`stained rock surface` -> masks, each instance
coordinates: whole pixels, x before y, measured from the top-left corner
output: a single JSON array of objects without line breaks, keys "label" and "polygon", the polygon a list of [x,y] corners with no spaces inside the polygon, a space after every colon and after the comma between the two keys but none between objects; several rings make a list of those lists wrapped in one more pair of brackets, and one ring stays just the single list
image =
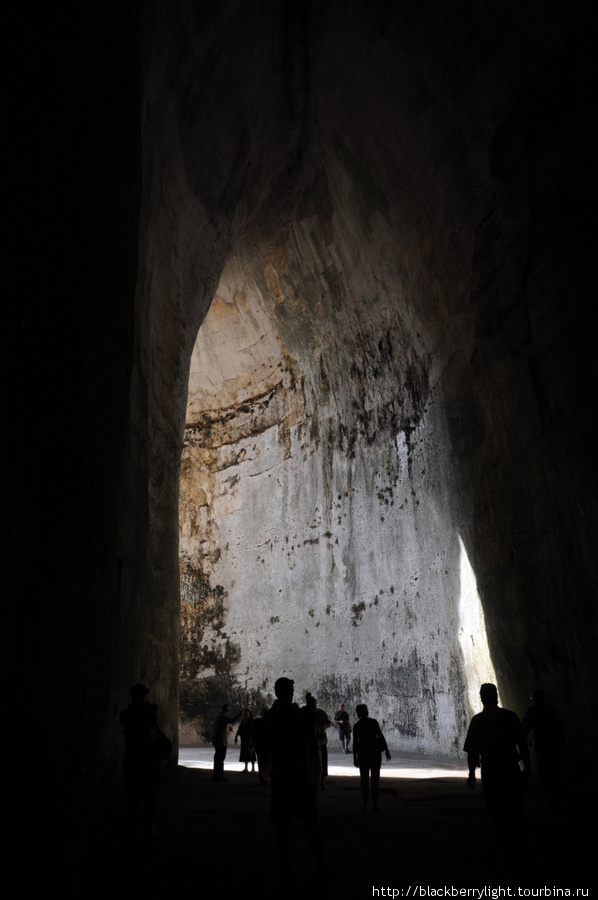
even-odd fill
[{"label": "stained rock surface", "polygon": [[[192,354],[181,475],[180,518],[181,599],[181,691],[184,734],[209,736],[210,720],[224,698],[257,706],[272,699],[273,680],[285,673],[329,708],[366,700],[382,720],[391,742],[410,750],[459,753],[481,681],[497,680],[504,705],[524,709],[532,686],[541,681],[563,706],[581,689],[576,666],[595,621],[585,607],[593,565],[583,522],[593,507],[585,469],[582,335],[586,285],[575,262],[582,246],[578,157],[586,153],[575,110],[583,101],[584,61],[573,53],[584,15],[559,19],[557,7],[486,7],[483,13],[457,6],[320,4],[305,14],[293,63],[294,134],[287,164],[231,247]],[[564,165],[565,146],[574,158]]]}]

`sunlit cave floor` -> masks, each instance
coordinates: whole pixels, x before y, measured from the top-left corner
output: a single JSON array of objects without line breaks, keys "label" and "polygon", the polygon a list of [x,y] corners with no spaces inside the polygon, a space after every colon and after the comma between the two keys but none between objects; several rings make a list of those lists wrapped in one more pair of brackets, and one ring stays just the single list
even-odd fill
[{"label": "sunlit cave floor", "polygon": [[225,783],[213,783],[210,769],[189,766],[208,765],[210,750],[180,752],[188,764],[163,775],[155,842],[150,849],[133,852],[127,848],[124,806],[117,802],[101,819],[83,877],[81,896],[87,900],[136,898],[240,897],[365,898],[391,896],[438,896],[418,889],[443,888],[486,888],[488,897],[492,889],[511,888],[511,895],[538,896],[538,888],[583,889],[586,897],[595,883],[593,802],[578,789],[566,792],[566,812],[556,815],[534,781],[529,786],[526,803],[527,835],[527,864],[520,870],[509,869],[501,861],[493,843],[480,789],[473,793],[466,786],[463,762],[413,757],[396,759],[383,767],[379,814],[362,812],[358,778],[352,774],[351,757],[334,751],[330,756],[331,775],[320,800],[320,826],[327,857],[334,874],[328,881],[316,878],[301,822],[293,822],[291,836],[296,878],[281,880],[273,826],[269,821],[269,788],[259,786],[257,774],[239,772],[237,747],[229,748]]}]

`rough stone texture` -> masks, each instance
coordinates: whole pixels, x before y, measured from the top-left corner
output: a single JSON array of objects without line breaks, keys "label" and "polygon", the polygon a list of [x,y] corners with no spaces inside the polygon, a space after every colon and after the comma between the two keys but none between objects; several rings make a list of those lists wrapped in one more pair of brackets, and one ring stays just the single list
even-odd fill
[{"label": "rough stone texture", "polygon": [[[561,156],[548,151],[572,125],[571,90],[584,91],[584,63],[573,68],[572,43],[579,21],[557,30],[552,10],[531,21],[528,8],[509,8],[518,28],[508,34],[497,7],[470,23],[476,35],[455,27],[454,10],[417,12],[413,4],[375,10],[358,3],[342,14],[330,4],[312,12],[309,48],[309,91],[301,144],[301,171],[291,196],[276,189],[257,220],[232,251],[193,353],[181,480],[182,712],[207,737],[214,709],[225,696],[258,705],[282,672],[316,693],[326,707],[367,699],[383,721],[391,742],[410,750],[459,752],[481,680],[497,680],[505,703],[523,709],[532,686],[542,682],[564,705],[580,689],[575,663],[595,625],[594,612],[583,613],[588,567],[582,564],[572,576],[567,555],[592,556],[582,534],[571,542],[594,500],[584,489],[586,511],[573,510],[559,471],[564,455],[573,470],[585,425],[580,420],[563,447],[558,422],[581,398],[568,391],[546,356],[567,356],[568,315],[584,305],[584,284],[575,286],[564,317],[556,269],[574,248],[569,223],[553,221],[567,208],[563,193],[578,197],[577,173],[563,173]],[[550,639],[541,650],[531,649],[561,594],[581,612],[557,627],[570,629],[568,660]],[[561,394],[562,411],[542,409],[537,380],[545,393]],[[585,153],[583,144],[570,132],[571,152]],[[546,563],[551,557],[562,573],[556,581]],[[547,221],[560,231],[546,244]]]},{"label": "rough stone texture", "polygon": [[[201,451],[205,498],[236,516],[210,517],[196,499],[183,509],[183,522],[206,523],[185,533],[185,600],[209,599],[200,616],[186,608],[188,627],[206,646],[201,668],[242,687],[256,647],[239,639],[244,603],[273,604],[254,619],[254,640],[284,632],[299,642],[343,620],[343,648],[318,690],[357,689],[355,665],[373,666],[384,689],[404,696],[395,735],[447,747],[467,705],[459,697],[463,654],[453,631],[459,585],[475,572],[493,661],[505,703],[520,710],[539,681],[565,713],[573,742],[591,757],[596,634],[596,502],[592,431],[596,378],[591,230],[594,151],[591,135],[594,3],[270,3],[227,2],[2,4],[4,110],[3,207],[9,227],[5,256],[3,527],[2,685],[5,722],[13,735],[39,735],[58,764],[60,804],[39,804],[41,837],[70,831],[65,859],[77,859],[85,813],[116,781],[123,740],[116,720],[132,681],[147,680],[172,737],[177,729],[179,596],[177,498],[191,356],[198,329],[213,299],[231,345],[254,349],[241,360],[220,360],[197,386],[183,469]],[[264,508],[281,533],[259,548],[247,529],[225,533],[231,522],[256,523]],[[21,785],[27,756],[2,765],[13,785]],[[232,588],[232,565],[240,557],[247,591]],[[273,559],[278,586],[261,575]],[[282,645],[270,665],[290,665]],[[197,439],[208,422],[210,439],[202,450]],[[195,677],[197,661],[186,657],[187,676]],[[233,466],[227,452],[246,450]]]},{"label": "rough stone texture", "polygon": [[[451,485],[451,451],[442,410],[429,379],[430,364],[416,358],[388,288],[361,275],[364,260],[336,269],[312,221],[298,226],[275,270],[263,250],[242,253],[225,271],[214,305],[201,329],[192,362],[189,409],[181,478],[182,642],[183,710],[204,712],[207,676],[211,692],[247,695],[253,702],[272,693],[273,680],[282,672],[295,678],[299,688],[313,690],[328,707],[368,699],[384,721],[390,739],[412,748],[452,750],[459,742],[465,707],[459,632],[460,564],[458,506]],[[346,303],[335,311],[329,280],[335,278]],[[220,376],[227,405],[224,411],[217,408]],[[251,359],[256,381],[249,385],[247,358]],[[313,269],[301,268],[298,258],[313,260]]]}]

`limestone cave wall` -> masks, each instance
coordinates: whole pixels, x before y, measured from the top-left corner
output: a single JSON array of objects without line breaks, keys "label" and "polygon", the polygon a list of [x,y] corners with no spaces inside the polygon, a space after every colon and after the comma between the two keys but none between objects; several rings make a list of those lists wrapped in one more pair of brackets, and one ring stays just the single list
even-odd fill
[{"label": "limestone cave wall", "polygon": [[[182,463],[180,514],[182,715],[206,738],[215,709],[226,698],[256,706],[271,699],[274,679],[284,672],[329,708],[365,699],[377,711],[393,744],[412,750],[458,753],[481,680],[497,680],[503,702],[522,712],[534,685],[542,684],[563,709],[584,687],[578,666],[595,626],[591,537],[584,525],[596,513],[585,449],[587,387],[595,382],[589,359],[575,350],[572,321],[582,322],[590,291],[580,259],[587,218],[579,176],[587,164],[588,136],[580,125],[590,77],[580,46],[583,12],[562,23],[554,6],[532,18],[529,6],[510,7],[508,25],[499,7],[485,7],[465,25],[455,8],[354,5],[343,13],[334,4],[317,7],[310,15],[300,168],[293,181],[277,183],[259,215],[232,250],[193,352]],[[581,502],[569,479],[585,481]]]}]

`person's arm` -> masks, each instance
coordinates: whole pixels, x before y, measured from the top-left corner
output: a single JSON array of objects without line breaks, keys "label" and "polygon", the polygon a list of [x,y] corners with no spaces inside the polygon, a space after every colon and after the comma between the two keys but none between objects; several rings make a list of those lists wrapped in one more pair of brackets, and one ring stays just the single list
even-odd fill
[{"label": "person's arm", "polygon": [[378,722],[376,720],[376,725],[380,746],[381,750],[385,753],[387,761],[391,761],[391,755],[388,748],[386,741],[383,735],[379,726]]},{"label": "person's arm", "polygon": [[359,765],[358,757],[359,739],[359,727],[353,733],[353,750],[354,764],[357,768]]},{"label": "person's arm", "polygon": [[518,747],[523,766],[523,777],[527,782],[530,778],[530,754],[526,736],[521,727],[520,730],[520,734],[518,742]]},{"label": "person's arm", "polygon": [[468,752],[467,756],[469,772],[467,782],[468,787],[475,790],[476,782],[476,769],[479,765],[479,753]]},{"label": "person's arm", "polygon": [[468,770],[467,786],[472,789],[475,789],[476,783],[476,769],[480,764],[480,752],[479,727],[480,717],[479,714],[471,719],[463,748],[464,752],[467,754]]}]

